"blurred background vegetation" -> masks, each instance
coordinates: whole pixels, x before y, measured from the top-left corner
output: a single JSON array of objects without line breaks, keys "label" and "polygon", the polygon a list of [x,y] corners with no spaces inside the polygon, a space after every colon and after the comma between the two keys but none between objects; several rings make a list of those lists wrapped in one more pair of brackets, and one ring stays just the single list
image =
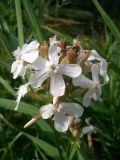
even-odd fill
[{"label": "blurred background vegetation", "polygon": [[[68,160],[120,160],[120,75],[120,33],[119,29],[120,25],[120,16],[119,11],[120,5],[120,1],[116,0],[112,1],[106,0],[97,1],[97,0],[34,0],[28,0],[1,0],[0,3],[0,160],[55,160],[63,159]],[[52,36],[56,34],[58,38],[66,38],[69,44],[72,42],[72,38],[75,38],[79,35],[82,46],[86,49],[95,49],[105,58],[106,58],[109,64],[109,75],[110,79],[109,84],[103,87],[102,102],[92,103],[90,107],[85,112],[82,121],[84,121],[84,117],[91,117],[91,122],[97,129],[97,133],[92,135],[92,149],[88,145],[88,140],[86,135],[81,140],[73,138],[70,132],[63,134],[56,133],[53,128],[51,120],[41,121],[27,129],[23,129],[24,124],[33,116],[37,114],[40,106],[45,103],[39,98],[39,102],[26,96],[22,101],[18,112],[14,111],[17,88],[22,84],[22,79],[13,80],[10,72],[10,68],[13,61],[12,52],[16,49],[18,45],[21,46],[24,42],[28,42],[36,37],[42,43],[45,39],[48,43],[48,38]],[[73,96],[73,101],[80,103],[79,97],[75,100]]]}]

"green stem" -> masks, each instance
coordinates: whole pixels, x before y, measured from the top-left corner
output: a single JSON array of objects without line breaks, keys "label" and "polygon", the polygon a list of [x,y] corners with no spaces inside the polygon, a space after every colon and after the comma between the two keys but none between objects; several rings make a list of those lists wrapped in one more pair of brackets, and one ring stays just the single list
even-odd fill
[{"label": "green stem", "polygon": [[53,127],[54,133],[56,141],[57,147],[60,157],[61,160],[65,159],[64,158],[62,154],[60,146],[59,137],[57,132],[54,127],[53,125]]}]

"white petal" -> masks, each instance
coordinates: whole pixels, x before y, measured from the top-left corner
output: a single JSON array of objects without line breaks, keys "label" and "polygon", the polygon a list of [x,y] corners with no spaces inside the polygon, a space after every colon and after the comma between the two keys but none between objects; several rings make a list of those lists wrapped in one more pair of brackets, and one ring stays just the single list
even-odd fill
[{"label": "white petal", "polygon": [[39,49],[39,43],[35,40],[33,41],[28,44],[24,44],[22,48],[22,54],[23,54],[27,53],[32,52]]},{"label": "white petal", "polygon": [[29,63],[33,63],[38,57],[39,53],[39,43],[36,41],[32,41],[32,42],[28,44],[24,44],[21,51],[21,59],[22,59],[27,62]]},{"label": "white petal", "polygon": [[83,112],[84,111],[82,106],[76,103],[62,103],[58,106],[60,106],[60,111],[68,115],[69,116],[73,116],[71,117],[77,118],[82,116]]},{"label": "white petal", "polygon": [[95,89],[93,93],[93,98],[95,101],[100,99],[101,93],[102,93],[101,88],[95,88]]},{"label": "white petal", "polygon": [[19,46],[17,49],[17,50],[14,51],[13,54],[16,58],[21,54],[21,50]]},{"label": "white petal", "polygon": [[77,124],[81,122],[81,119],[79,118],[75,118],[74,121],[75,124]]},{"label": "white petal", "polygon": [[103,60],[102,62],[101,60],[100,67],[100,75],[103,76],[104,82],[104,84],[108,83],[109,79],[107,72],[107,65],[108,65],[106,61],[107,60]]},{"label": "white petal", "polygon": [[67,117],[63,114],[59,112],[55,112],[55,120],[54,124],[55,128],[58,132],[64,132],[68,130],[68,128],[70,121],[69,123],[69,118]]},{"label": "white petal", "polygon": [[23,68],[24,67],[22,63],[19,63],[16,69],[13,73],[13,79],[16,79],[21,72]]},{"label": "white petal", "polygon": [[17,105],[15,106],[15,110],[18,110],[19,105],[22,95],[20,94],[18,94],[17,101],[16,99]]},{"label": "white petal", "polygon": [[40,72],[39,70],[39,72],[35,74],[30,77],[29,82],[34,88],[40,87],[44,81],[48,78],[48,73],[46,72]]},{"label": "white petal", "polygon": [[77,64],[59,64],[58,67],[59,65],[59,70],[61,73],[62,74],[66,75],[73,78],[74,77],[76,77],[80,75],[82,71],[80,66]]},{"label": "white petal", "polygon": [[106,71],[107,67],[107,63],[104,59],[104,61],[101,61],[100,66],[100,75],[103,75],[104,71]]},{"label": "white petal", "polygon": [[93,81],[98,82],[99,80],[100,67],[99,63],[97,64],[93,64],[91,68]]},{"label": "white petal", "polygon": [[28,84],[26,84],[21,86],[20,86],[18,91],[17,94],[18,95],[17,100],[16,99],[17,104],[15,108],[15,110],[18,110],[19,102],[20,104],[21,97],[25,97],[23,96],[28,93],[27,92],[28,88],[27,90]]},{"label": "white petal", "polygon": [[49,38],[49,40],[50,46],[54,45],[60,42],[58,41],[57,40],[56,36],[55,36],[51,38]]},{"label": "white petal", "polygon": [[61,74],[57,73],[58,74],[52,74],[51,79],[50,88],[50,92],[52,95],[58,97],[56,96],[60,96],[64,95],[65,91],[65,84],[63,78]]},{"label": "white petal", "polygon": [[90,88],[85,94],[83,100],[83,104],[86,108],[87,107],[90,105],[93,93],[93,92]]},{"label": "white petal", "polygon": [[49,104],[45,105],[40,108],[40,112],[43,119],[47,119],[51,117],[54,113],[54,106],[52,104]]},{"label": "white petal", "polygon": [[14,73],[18,66],[19,62],[17,60],[13,62],[11,68],[11,73]]},{"label": "white petal", "polygon": [[45,68],[47,64],[47,61],[41,57],[39,56],[30,66],[30,67],[35,69],[36,70],[42,70],[42,72]]},{"label": "white petal", "polygon": [[92,81],[82,74],[80,76],[73,78],[73,85],[76,86],[80,86],[82,88],[93,88],[94,86],[94,82]]},{"label": "white petal", "polygon": [[24,52],[27,48],[27,47],[30,45],[26,43],[24,44],[23,45],[21,49],[21,53],[25,53]]},{"label": "white petal", "polygon": [[38,58],[39,52],[38,50],[35,50],[27,53],[25,53],[21,55],[21,59],[25,61],[25,62],[32,63]]},{"label": "white petal", "polygon": [[49,47],[49,52],[48,50],[49,55],[49,59],[52,65],[53,64],[58,64],[59,60],[59,55],[57,55],[61,52],[61,48],[55,45],[53,45]]},{"label": "white petal", "polygon": [[84,134],[92,133],[94,131],[95,127],[94,128],[91,124],[90,126],[83,127],[82,132]]},{"label": "white petal", "polygon": [[106,71],[103,75],[104,83],[104,84],[108,83],[109,79],[109,77]]},{"label": "white petal", "polygon": [[86,53],[85,52],[82,47],[83,46],[80,46],[81,50],[79,51],[79,55],[77,57],[78,60],[84,57]]},{"label": "white petal", "polygon": [[26,72],[27,66],[23,66],[21,72],[19,73],[19,77],[20,76],[24,77]]},{"label": "white petal", "polygon": [[90,53],[91,53],[89,57],[88,58],[89,61],[93,60],[97,60],[100,61],[104,59],[94,50],[91,50]]}]

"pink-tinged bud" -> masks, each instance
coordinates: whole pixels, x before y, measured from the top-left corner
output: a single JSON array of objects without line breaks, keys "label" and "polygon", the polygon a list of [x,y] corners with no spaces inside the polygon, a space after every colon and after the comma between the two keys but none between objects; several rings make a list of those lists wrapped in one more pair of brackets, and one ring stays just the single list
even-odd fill
[{"label": "pink-tinged bud", "polygon": [[43,44],[41,44],[39,48],[40,48],[40,56],[44,58],[47,58],[48,56],[48,45],[45,41]]}]

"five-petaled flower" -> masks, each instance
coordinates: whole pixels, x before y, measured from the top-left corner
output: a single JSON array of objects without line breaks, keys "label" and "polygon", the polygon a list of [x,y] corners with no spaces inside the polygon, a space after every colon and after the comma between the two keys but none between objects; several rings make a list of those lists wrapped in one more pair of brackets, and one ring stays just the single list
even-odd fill
[{"label": "five-petaled flower", "polygon": [[80,75],[82,70],[81,71],[81,67],[77,64],[59,64],[59,54],[61,50],[61,48],[59,46],[53,45],[49,47],[48,55],[49,57],[49,61],[44,59],[41,57],[38,58],[31,66],[37,70],[37,73],[33,74],[30,79],[29,81],[31,85],[35,88],[40,87],[45,80],[50,76],[51,77],[50,86],[50,93],[54,96],[63,96],[65,92],[65,83],[62,75],[64,75],[74,78],[72,77],[76,77]]},{"label": "five-petaled flower", "polygon": [[84,111],[82,106],[76,103],[60,103],[59,105],[49,104],[45,105],[40,108],[40,112],[43,119],[47,119],[54,115],[54,125],[56,130],[60,132],[64,132],[67,131],[71,121],[71,117],[76,118],[81,117],[83,113],[83,111]]},{"label": "five-petaled flower", "polygon": [[11,73],[13,73],[13,78],[15,79],[19,76],[24,76],[26,72],[26,68],[28,67],[28,64],[30,64],[34,62],[38,57],[39,53],[39,43],[37,41],[33,41],[28,44],[24,44],[21,49],[19,46],[16,51],[12,52],[15,54],[13,54],[15,58],[15,60],[12,65],[11,69]]},{"label": "five-petaled flower", "polygon": [[101,91],[100,83],[98,78],[99,70],[99,66],[97,65],[93,65],[91,69],[92,71],[92,78],[93,80],[88,79],[87,77],[82,74],[79,76],[73,79],[73,85],[76,86],[81,86],[79,87],[84,88],[88,89],[88,90],[85,94],[83,100],[83,105],[87,107],[90,105],[92,97],[95,101],[96,100],[100,99]]}]

